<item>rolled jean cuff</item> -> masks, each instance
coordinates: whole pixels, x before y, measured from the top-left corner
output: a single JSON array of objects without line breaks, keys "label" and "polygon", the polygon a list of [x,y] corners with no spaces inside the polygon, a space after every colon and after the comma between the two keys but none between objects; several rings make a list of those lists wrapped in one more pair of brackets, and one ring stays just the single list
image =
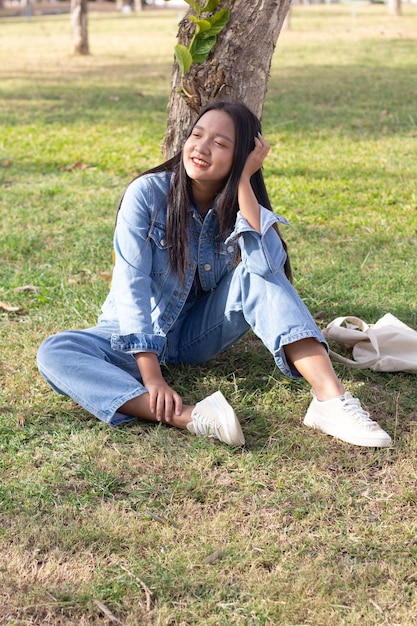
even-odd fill
[{"label": "rolled jean cuff", "polygon": [[121,413],[118,409],[126,403],[148,392],[143,386],[142,389],[138,388],[135,392],[131,392],[114,401],[112,405],[108,410],[104,411],[89,409],[88,410],[100,420],[113,427],[136,420],[137,417]]},{"label": "rolled jean cuff", "polygon": [[298,380],[304,378],[293,365],[289,363],[286,357],[284,349],[286,345],[289,345],[297,341],[310,338],[316,339],[319,343],[323,344],[328,352],[329,349],[326,341],[318,329],[316,332],[312,331],[305,331],[301,333],[297,333],[296,335],[291,335],[282,339],[279,350],[274,355],[275,363],[283,374],[290,378]]}]

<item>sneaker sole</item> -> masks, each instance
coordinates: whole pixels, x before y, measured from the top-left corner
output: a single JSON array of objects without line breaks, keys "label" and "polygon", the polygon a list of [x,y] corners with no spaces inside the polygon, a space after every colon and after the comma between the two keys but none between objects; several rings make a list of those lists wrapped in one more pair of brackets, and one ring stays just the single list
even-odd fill
[{"label": "sneaker sole", "polygon": [[374,437],[356,437],[351,434],[345,433],[331,424],[324,422],[322,417],[316,421],[312,415],[307,413],[303,421],[304,425],[320,431],[326,434],[348,443],[359,446],[366,447],[389,447],[392,445],[392,441],[389,435]]}]

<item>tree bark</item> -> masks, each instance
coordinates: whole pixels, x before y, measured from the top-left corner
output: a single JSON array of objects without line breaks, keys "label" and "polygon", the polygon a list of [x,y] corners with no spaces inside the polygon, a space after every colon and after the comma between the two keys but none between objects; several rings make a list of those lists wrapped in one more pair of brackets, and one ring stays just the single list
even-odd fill
[{"label": "tree bark", "polygon": [[[289,7],[291,0],[224,0],[218,8],[230,8],[230,19],[225,28],[218,36],[217,42],[206,61],[200,64],[194,64],[183,78],[176,60],[173,67],[170,98],[168,105],[168,119],[166,132],[163,143],[164,157],[169,158],[180,150],[186,131],[203,106],[211,102],[221,100],[236,100],[244,103],[260,118],[262,114],[272,57],[280,31]],[[178,42],[188,46],[194,31],[194,26],[186,17],[179,23]]]},{"label": "tree bark", "polygon": [[72,54],[81,55],[89,55],[88,30],[88,9],[87,0],[71,0],[71,12],[72,34]]}]

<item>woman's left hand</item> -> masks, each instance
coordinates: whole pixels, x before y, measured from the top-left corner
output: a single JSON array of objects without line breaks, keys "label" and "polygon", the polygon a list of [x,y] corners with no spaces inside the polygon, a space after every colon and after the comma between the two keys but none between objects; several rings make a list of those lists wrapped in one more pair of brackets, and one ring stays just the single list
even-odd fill
[{"label": "woman's left hand", "polygon": [[268,143],[260,133],[257,134],[259,135],[254,138],[255,146],[252,152],[248,156],[241,176],[246,176],[249,178],[262,167],[264,161],[270,149],[270,145]]},{"label": "woman's left hand", "polygon": [[238,200],[240,212],[254,230],[260,231],[260,210],[258,201],[252,188],[250,179],[262,166],[265,159],[271,147],[259,132],[258,136],[254,138],[255,146],[251,153],[248,156],[241,175],[238,188]]}]

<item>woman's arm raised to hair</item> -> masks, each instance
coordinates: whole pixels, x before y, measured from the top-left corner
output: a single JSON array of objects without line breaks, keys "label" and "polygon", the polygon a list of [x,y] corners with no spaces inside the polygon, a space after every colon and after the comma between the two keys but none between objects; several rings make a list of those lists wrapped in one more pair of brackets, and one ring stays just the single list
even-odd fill
[{"label": "woman's arm raised to hair", "polygon": [[251,227],[260,232],[260,212],[259,205],[251,185],[250,180],[253,174],[261,168],[266,157],[270,149],[269,145],[260,133],[255,139],[255,148],[249,155],[243,169],[238,188],[238,200],[240,213],[247,221]]}]

